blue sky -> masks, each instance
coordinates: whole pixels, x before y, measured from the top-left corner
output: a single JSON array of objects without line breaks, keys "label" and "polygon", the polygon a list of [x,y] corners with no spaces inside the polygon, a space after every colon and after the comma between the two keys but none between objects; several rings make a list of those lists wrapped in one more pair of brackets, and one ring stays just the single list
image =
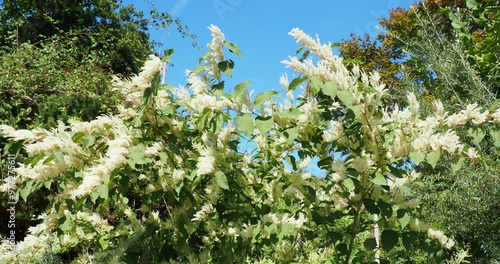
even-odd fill
[{"label": "blue sky", "polygon": [[[329,1],[313,0],[303,1],[221,0],[150,0],[160,12],[169,12],[175,18],[180,18],[183,23],[189,27],[191,33],[198,36],[198,42],[204,51],[197,50],[191,46],[191,39],[181,39],[174,26],[162,31],[151,30],[151,39],[163,43],[163,49],[173,48],[175,52],[172,58],[174,66],[169,68],[166,79],[167,83],[186,85],[185,69],[193,69],[206,49],[206,45],[211,39],[210,33],[207,27],[211,24],[218,26],[224,32],[226,39],[236,44],[241,48],[243,55],[242,59],[232,56],[235,63],[235,68],[232,81],[226,80],[226,91],[231,91],[235,84],[248,80],[253,81],[248,90],[255,90],[254,95],[269,90],[284,91],[279,84],[279,76],[285,72],[289,72],[280,61],[288,59],[288,55],[294,55],[298,47],[294,39],[287,34],[293,28],[298,27],[311,36],[318,34],[322,42],[339,42],[343,39],[348,39],[351,32],[361,35],[367,32],[374,35],[380,32],[377,28],[378,18],[387,16],[388,10],[398,7],[409,7],[416,0],[388,0]],[[124,4],[132,4],[138,9],[149,13],[149,4],[144,0],[124,0]],[[162,55],[164,50],[159,50]]]}]

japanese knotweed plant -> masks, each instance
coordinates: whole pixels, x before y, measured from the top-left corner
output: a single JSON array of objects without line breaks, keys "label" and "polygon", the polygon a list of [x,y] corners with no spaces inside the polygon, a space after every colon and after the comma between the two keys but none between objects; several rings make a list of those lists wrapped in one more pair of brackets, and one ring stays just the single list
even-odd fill
[{"label": "japanese knotweed plant", "polygon": [[[210,26],[213,38],[199,66],[187,72],[187,87],[160,84],[161,60],[152,55],[139,75],[129,80],[113,79],[114,87],[123,93],[123,103],[117,116],[102,116],[91,122],[74,121],[67,125],[62,123],[53,130],[15,130],[8,126],[0,126],[1,134],[14,141],[22,141],[29,156],[25,163],[16,168],[15,194],[24,200],[36,198],[37,190],[45,188],[51,191],[44,214],[36,216],[40,223],[30,228],[28,236],[17,242],[15,252],[10,251],[8,239],[1,245],[2,261],[12,263],[28,263],[49,252],[63,256],[76,263],[103,261],[134,263],[178,262],[205,263],[277,262],[325,263],[381,261],[387,256],[382,254],[402,245],[409,252],[425,233],[438,248],[455,249],[453,239],[413,218],[412,213],[419,203],[407,198],[410,182],[420,176],[412,168],[423,161],[435,166],[440,156],[446,154],[477,159],[477,152],[461,143],[453,129],[465,126],[478,126],[487,122],[499,124],[500,110],[481,111],[475,104],[456,114],[445,113],[440,102],[435,102],[435,115],[422,119],[414,94],[408,94],[408,106],[403,107],[392,103],[377,73],[364,73],[356,65],[349,71],[340,59],[332,54],[331,45],[323,45],[298,29],[290,31],[307,53],[301,59],[294,57],[282,62],[300,75],[289,83],[285,75],[280,81],[291,99],[297,86],[304,88],[296,100],[286,100],[282,105],[272,100],[278,93],[270,90],[252,98],[247,89],[250,83],[244,82],[231,89],[224,87],[223,75],[231,77],[235,63],[223,53],[224,47],[241,57],[240,48],[228,41],[217,27]],[[308,168],[314,158],[319,158],[318,166],[328,173],[324,179],[313,177]],[[5,182],[1,190],[8,194],[9,186]],[[316,62],[307,57],[308,53],[317,55]]]}]

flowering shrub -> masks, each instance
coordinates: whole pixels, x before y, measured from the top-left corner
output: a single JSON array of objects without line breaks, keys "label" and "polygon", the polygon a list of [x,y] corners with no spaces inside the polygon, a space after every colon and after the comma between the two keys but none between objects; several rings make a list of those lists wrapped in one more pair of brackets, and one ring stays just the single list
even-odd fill
[{"label": "flowering shrub", "polygon": [[[435,167],[441,155],[445,154],[478,159],[477,151],[461,143],[454,130],[461,126],[500,122],[500,110],[483,111],[473,104],[455,115],[443,111],[442,103],[435,101],[435,115],[422,118],[415,95],[409,93],[407,108],[393,104],[377,72],[365,73],[355,66],[349,71],[340,58],[332,55],[331,46],[322,44],[297,28],[289,32],[305,50],[315,55],[318,59],[292,57],[283,63],[300,75],[289,83],[286,75],[280,80],[289,98],[282,103],[272,101],[278,92],[264,92],[252,99],[247,89],[249,82],[240,83],[228,94],[222,76],[231,77],[235,62],[225,57],[224,47],[241,57],[240,48],[225,39],[223,34],[216,26],[210,26],[213,38],[199,66],[187,72],[188,86],[160,85],[161,60],[153,55],[145,64],[141,73],[130,80],[113,80],[114,87],[123,94],[123,103],[117,116],[102,116],[90,122],[73,121],[68,125],[61,123],[53,130],[15,130],[8,126],[0,126],[1,133],[12,140],[22,141],[29,156],[27,162],[16,169],[18,193],[25,201],[34,192],[42,188],[51,190],[50,202],[38,225],[30,228],[30,234],[17,244],[17,252],[10,254],[7,239],[1,247],[3,261],[27,263],[48,252],[70,256],[75,263],[92,261],[198,263],[240,263],[244,258],[250,263],[299,262],[304,263],[381,261],[392,251],[414,251],[416,246],[425,244],[430,256],[439,257],[439,251],[456,249],[453,239],[412,217],[418,201],[409,199],[409,184],[421,176],[411,168],[424,161]],[[308,169],[314,159],[319,159],[318,166],[328,173],[324,179],[313,177]],[[296,87],[302,87],[302,93],[293,100]],[[8,187],[4,184],[1,191],[6,192]]]}]

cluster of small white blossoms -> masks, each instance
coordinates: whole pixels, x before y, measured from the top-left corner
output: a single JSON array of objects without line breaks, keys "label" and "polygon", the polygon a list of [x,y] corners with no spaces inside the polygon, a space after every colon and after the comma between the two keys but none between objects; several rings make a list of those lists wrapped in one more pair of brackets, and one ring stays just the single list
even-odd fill
[{"label": "cluster of small white blossoms", "polygon": [[[395,133],[393,137],[389,136],[389,141],[393,143],[388,154],[392,157],[400,157],[405,156],[414,151],[418,152],[443,150],[451,154],[463,151],[465,147],[460,141],[460,139],[453,129],[466,124],[467,122],[472,121],[473,125],[478,125],[487,122],[496,124],[500,123],[497,113],[498,109],[492,113],[487,110],[483,112],[476,104],[469,105],[459,113],[451,115],[444,111],[442,103],[438,101],[434,101],[435,114],[426,118],[425,120],[421,120],[419,110],[420,106],[414,94],[412,93],[408,95],[409,107],[402,110],[396,105],[392,111],[384,111],[384,122],[393,124]],[[478,157],[475,150],[468,148],[466,154],[471,159]],[[443,132],[440,131],[446,123],[448,128]]]},{"label": "cluster of small white blossoms", "polygon": [[205,175],[210,174],[215,172],[216,166],[216,155],[217,151],[215,150],[214,146],[208,145],[204,145],[197,143],[199,144],[194,144],[194,148],[198,151],[200,156],[198,157],[197,162],[196,169],[197,167],[197,175]]},{"label": "cluster of small white blossoms", "polygon": [[217,63],[224,60],[223,48],[224,44],[224,36],[218,27],[212,25],[208,27],[212,33],[212,41],[207,45],[210,49],[208,56],[205,57],[204,64],[205,62],[204,68],[210,70],[198,73],[188,70],[185,72],[188,79],[189,86],[193,92],[192,96],[187,88],[180,86],[173,90],[174,96],[183,102],[188,108],[194,110],[198,115],[206,109],[221,111],[224,109],[234,109],[236,110],[244,108],[243,103],[248,106],[248,102],[242,102],[242,104],[236,104],[224,96],[216,96],[208,92],[208,87],[211,87],[210,79],[214,78],[219,81],[221,80],[220,71]]},{"label": "cluster of small white blossoms", "polygon": [[[51,131],[45,131],[39,130],[35,133],[24,133],[23,136],[44,135],[37,137],[30,138],[10,137],[23,140],[33,143],[26,145],[27,153],[36,154],[65,150],[63,165],[55,160],[44,165],[43,159],[33,166],[27,165],[21,165],[16,169],[21,181],[28,179],[44,180],[56,177],[68,169],[74,169],[79,170],[83,168],[84,162],[92,165],[83,171],[83,181],[76,189],[68,188],[69,194],[74,197],[91,193],[94,187],[102,183],[100,178],[126,163],[129,147],[132,140],[128,129],[120,118],[110,116],[102,116],[91,122],[74,122],[68,127],[61,124]],[[53,212],[44,216],[41,224],[30,228],[30,234],[22,241],[18,243],[18,255],[15,259],[18,261],[32,257],[36,252],[46,250],[39,245],[47,245],[47,240],[54,240],[51,236],[51,231],[60,216]],[[71,139],[71,135],[81,132],[85,135],[100,134],[108,146],[106,155],[95,160],[89,160],[83,158],[85,150]],[[94,227],[103,226],[95,214],[85,217],[80,213],[76,216],[89,221]],[[62,246],[56,237],[57,242],[51,242],[52,246]],[[74,244],[76,241],[66,239],[66,244]],[[12,131],[12,128],[6,127],[6,131]],[[71,133],[67,131],[71,128]]]},{"label": "cluster of small white blossoms", "polygon": [[196,212],[194,216],[194,217],[190,220],[194,222],[201,221],[207,218],[208,215],[215,212],[215,209],[211,203],[205,203],[201,208],[200,210]]},{"label": "cluster of small white blossoms", "polygon": [[139,75],[134,76],[129,80],[124,81],[114,75],[113,80],[113,89],[118,91],[123,94],[124,101],[130,103],[130,108],[134,109],[141,105],[143,101],[144,90],[151,86],[152,81],[156,73],[160,72],[162,65],[161,60],[157,57],[153,55],[150,55],[149,60],[146,61]]},{"label": "cluster of small white blossoms", "polygon": [[129,128],[124,123],[122,119],[112,116],[108,117],[102,116],[91,122],[80,123],[76,126],[72,126],[72,130],[75,132],[91,133],[96,130],[107,131],[106,126],[107,125],[111,126],[108,133],[101,134],[107,138],[106,143],[108,147],[105,156],[101,157],[92,163],[92,165],[83,170],[83,181],[77,188],[70,191],[70,193],[73,198],[90,194],[96,186],[102,184],[102,177],[109,174],[114,170],[126,164],[129,151],[128,150],[133,140],[133,137]]},{"label": "cluster of small white blossoms", "polygon": [[335,141],[339,139],[343,136],[343,127],[342,120],[340,120],[340,122],[332,120],[330,120],[327,127],[323,132],[322,139],[323,137],[323,141],[327,142],[331,142]]},{"label": "cluster of small white blossoms", "polygon": [[225,126],[224,126],[220,132],[217,137],[217,145],[219,149],[223,149],[224,151],[228,151],[227,145],[229,141],[237,139],[239,137],[232,132],[235,132],[235,127],[231,124],[233,123],[229,123]]},{"label": "cluster of small white blossoms", "polygon": [[[28,154],[35,155],[42,155],[47,152],[53,153],[58,150],[64,150],[71,155],[63,155],[63,161],[56,159],[46,162],[43,159],[33,166],[24,164],[20,164],[15,170],[18,176],[17,181],[17,185],[29,179],[41,180],[42,181],[52,179],[56,177],[61,173],[65,171],[70,167],[78,169],[83,168],[82,148],[71,140],[71,134],[67,131],[67,127],[60,122],[57,127],[50,131],[42,129],[36,129],[30,132],[26,130],[16,130],[9,126],[1,125],[0,130],[5,137],[25,142],[25,148]],[[5,184],[0,187],[0,190],[6,190],[7,185]],[[17,131],[21,131],[19,134]]]},{"label": "cluster of small white blossoms", "polygon": [[308,101],[298,108],[298,109],[300,113],[297,120],[298,121],[297,125],[298,125],[300,129],[306,129],[310,123],[313,123],[316,119],[317,121],[317,115],[319,111],[317,102],[315,98],[311,97]]},{"label": "cluster of small white blossoms", "polygon": [[208,75],[214,78],[218,81],[221,81],[221,78],[219,69],[218,62],[224,60],[224,56],[223,49],[225,39],[224,35],[220,29],[217,26],[211,25],[208,28],[211,32],[212,39],[210,43],[207,44],[208,48],[212,51],[210,55],[205,60],[209,69]]},{"label": "cluster of small white blossoms", "polygon": [[343,180],[346,177],[347,173],[347,167],[344,161],[337,159],[336,159],[332,162],[331,167],[331,171],[332,171],[328,176],[331,181],[335,182],[339,182]]},{"label": "cluster of small white blossoms", "polygon": [[16,243],[16,250],[15,254],[11,254],[10,249],[10,243],[7,239],[2,239],[2,243],[0,245],[0,262],[5,261],[9,263],[29,263],[35,259],[40,259],[41,256],[48,251],[52,250],[56,251],[60,249],[61,245],[56,233],[51,231],[51,226],[54,226],[59,217],[54,214],[49,215],[43,214],[38,218],[44,221],[36,226],[29,227],[27,236],[23,240]]},{"label": "cluster of small white blossoms", "polygon": [[[388,158],[405,156],[414,151],[435,151],[441,149],[450,153],[462,152],[464,148],[456,134],[452,129],[471,121],[474,126],[487,122],[496,124],[500,123],[500,108],[493,112],[483,111],[475,104],[471,104],[464,110],[456,114],[450,115],[444,111],[441,103],[435,102],[436,113],[424,120],[420,119],[420,106],[414,94],[408,94],[409,108],[402,109],[396,105],[387,110],[383,111],[384,118],[378,122],[376,118],[361,118],[361,114],[356,120],[362,124],[366,134],[375,139],[382,135],[386,138],[385,142],[389,143],[389,150],[387,154]],[[291,57],[289,61],[282,61],[285,65],[292,68],[297,72],[309,77],[316,75],[321,76],[323,82],[334,81],[337,85],[338,90],[344,90],[351,91],[354,99],[353,104],[375,105],[379,103],[386,90],[384,84],[380,82],[380,75],[376,72],[369,74],[364,73],[356,65],[350,72],[342,63],[342,59],[332,55],[330,45],[322,45],[318,38],[314,40],[299,29],[293,29],[290,34],[306,47],[320,58],[315,66],[311,58],[300,63],[299,58]],[[360,78],[365,88],[372,88],[377,92],[371,93],[359,93],[357,82]],[[302,120],[313,115],[315,109],[303,105],[302,110],[312,110],[310,111],[302,111]],[[325,141],[334,139],[329,126],[323,135]],[[467,149],[467,155],[471,158],[475,158],[477,154],[474,149]],[[284,76],[280,81],[281,85],[287,86],[287,80]],[[438,130],[446,124],[449,129],[443,133]],[[360,109],[364,114],[368,116],[365,109]],[[384,133],[389,130],[395,133]],[[372,146],[376,148],[381,146]]]},{"label": "cluster of small white blossoms", "polygon": [[303,226],[307,221],[304,214],[301,212],[298,213],[298,219],[293,216],[291,216],[287,213],[280,215],[274,213],[270,213],[263,216],[262,218],[262,222],[266,222],[280,224],[290,224],[297,228],[298,229],[302,228]]},{"label": "cluster of small white blossoms", "polygon": [[320,58],[320,59],[315,66],[312,59],[307,59],[302,62],[296,57],[290,57],[290,61],[282,61],[286,66],[292,68],[298,73],[310,77],[318,74],[324,82],[334,81],[336,83],[339,90],[348,90],[353,91],[357,90],[357,79],[353,78],[350,78],[351,74],[348,69],[344,66],[340,57],[333,55],[332,50],[330,45],[322,45],[318,39],[314,40],[298,28],[293,28],[289,34],[305,47],[315,54]]},{"label": "cluster of small white blossoms", "polygon": [[455,241],[452,239],[447,237],[443,232],[439,230],[435,230],[431,228],[430,227],[427,231],[427,234],[429,238],[438,240],[442,246],[443,246],[448,249],[450,249],[455,245]]},{"label": "cluster of small white blossoms", "polygon": [[44,129],[40,128],[36,128],[32,130],[21,129],[17,130],[10,126],[6,125],[0,125],[0,130],[4,136],[10,138],[15,141],[22,141],[27,143],[34,142],[40,140],[44,138],[48,135],[48,131]]}]

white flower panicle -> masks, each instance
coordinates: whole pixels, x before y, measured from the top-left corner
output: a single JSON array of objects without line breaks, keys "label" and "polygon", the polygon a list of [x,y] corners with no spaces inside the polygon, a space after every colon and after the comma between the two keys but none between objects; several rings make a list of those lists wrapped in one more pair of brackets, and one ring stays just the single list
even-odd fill
[{"label": "white flower panicle", "polygon": [[217,59],[221,61],[224,60],[223,50],[222,48],[224,44],[225,39],[224,35],[220,29],[217,26],[211,25],[207,28],[211,31],[212,36],[212,40],[208,45],[209,48],[213,51],[214,55]]},{"label": "white flower panicle", "polygon": [[318,111],[317,103],[315,99],[312,99],[298,108],[301,113],[298,118],[298,123],[303,126],[306,127],[308,126],[306,125],[312,122],[317,118],[315,118]]},{"label": "white flower panicle", "polygon": [[217,144],[219,147],[220,148],[226,146],[227,144],[231,139],[232,134],[235,130],[235,129],[231,123],[230,123],[224,127],[218,135],[217,140]]},{"label": "white flower panicle", "polygon": [[201,221],[207,218],[208,215],[215,212],[215,209],[211,203],[205,203],[201,208],[200,210],[196,212],[194,216],[194,217],[190,220],[194,222],[198,221]]},{"label": "white flower panicle", "polygon": [[343,134],[343,126],[341,122],[339,122],[331,120],[332,121],[329,121],[327,129],[324,131],[322,137],[325,142],[332,142],[337,140],[341,138]]},{"label": "white flower panicle", "polygon": [[299,229],[303,227],[303,226],[307,221],[304,214],[300,212],[297,219],[295,217],[291,216],[290,217],[288,213],[286,213],[280,216],[274,213],[270,213],[265,215],[262,217],[262,221],[265,222],[280,224],[290,224],[294,226]]},{"label": "white flower panicle", "polygon": [[279,83],[284,87],[287,92],[289,91],[289,82],[287,74],[286,73],[282,75],[281,75],[279,79]]},{"label": "white flower panicle", "polygon": [[297,43],[301,43],[311,51],[322,59],[329,61],[334,61],[336,58],[332,53],[331,43],[323,44],[322,45],[318,35],[315,40],[311,37],[298,28],[293,28],[289,34],[297,40]]},{"label": "white flower panicle", "polygon": [[198,158],[196,168],[197,166],[197,174],[199,175],[203,175],[210,174],[214,172],[215,172],[216,161],[215,154],[215,150],[211,147],[198,147],[200,154]]},{"label": "white flower panicle", "polygon": [[96,186],[102,184],[101,178],[109,174],[115,169],[119,168],[127,163],[127,157],[129,153],[128,149],[131,145],[133,138],[131,132],[121,119],[114,117],[110,117],[106,120],[102,120],[105,122],[97,123],[102,126],[101,128],[93,127],[91,128],[104,130],[107,124],[112,126],[109,136],[113,138],[107,141],[108,148],[105,156],[97,160],[94,164],[83,171],[83,175],[84,175],[82,183],[75,189],[71,191],[72,198],[90,194]]},{"label": "white flower panicle", "polygon": [[115,76],[113,79],[113,89],[119,91],[123,94],[125,102],[131,103],[131,108],[135,108],[142,104],[143,97],[145,89],[151,86],[151,83],[156,73],[160,72],[162,67],[162,63],[160,59],[154,55],[150,55],[149,60],[145,62],[145,63],[139,74],[131,78],[130,80],[124,81]]},{"label": "white flower panicle", "polygon": [[47,136],[48,135],[48,131],[44,129],[37,128],[32,130],[28,130],[24,129],[17,130],[10,126],[6,125],[0,125],[0,134],[15,141],[19,141],[32,142],[37,141]]},{"label": "white flower panicle", "polygon": [[147,157],[151,157],[159,155],[159,153],[163,148],[163,146],[161,142],[155,141],[152,145],[147,147],[144,154]]},{"label": "white flower panicle", "polygon": [[199,76],[195,75],[197,74],[191,71],[187,70],[186,69],[186,74],[189,78],[188,77],[188,82],[190,85],[190,86],[194,92],[194,94],[199,94],[208,92],[207,91],[207,84],[201,80]]},{"label": "white flower panicle", "polygon": [[232,108],[233,104],[230,100],[225,97],[221,96],[220,100],[215,96],[208,94],[197,94],[190,100],[188,104],[191,109],[195,110],[196,113],[201,113],[206,109],[221,111],[225,108]]},{"label": "white flower panicle", "polygon": [[447,237],[442,231],[430,228],[427,230],[427,234],[429,238],[435,239],[439,241],[441,245],[448,249],[450,249],[455,245],[455,241],[454,240]]},{"label": "white flower panicle", "polygon": [[302,169],[306,169],[308,167],[312,160],[312,158],[308,156],[309,157],[306,157],[302,160],[301,161],[299,164],[299,168]]}]

